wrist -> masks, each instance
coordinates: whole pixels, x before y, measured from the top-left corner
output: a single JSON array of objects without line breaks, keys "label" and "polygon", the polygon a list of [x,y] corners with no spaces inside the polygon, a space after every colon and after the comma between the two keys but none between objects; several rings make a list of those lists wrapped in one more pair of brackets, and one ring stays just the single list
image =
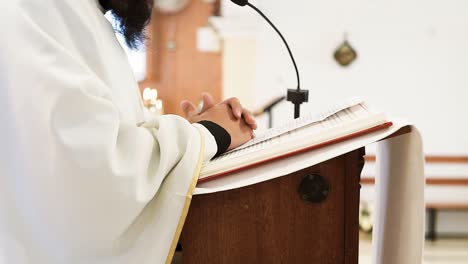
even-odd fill
[{"label": "wrist", "polygon": [[212,134],[215,139],[218,150],[215,156],[215,157],[220,155],[227,151],[229,147],[231,144],[231,137],[230,135],[224,128],[217,124],[213,122],[205,120],[197,122],[197,123],[203,126]]}]

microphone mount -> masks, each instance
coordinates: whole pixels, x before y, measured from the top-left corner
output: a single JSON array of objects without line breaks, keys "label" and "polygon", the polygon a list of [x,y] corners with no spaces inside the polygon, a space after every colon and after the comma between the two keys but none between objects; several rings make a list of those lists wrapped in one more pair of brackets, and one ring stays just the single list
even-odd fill
[{"label": "microphone mount", "polygon": [[300,105],[308,101],[309,95],[309,91],[301,89],[300,76],[298,68],[295,59],[287,41],[279,30],[267,16],[260,10],[255,6],[246,0],[230,0],[234,3],[240,6],[248,6],[254,10],[267,21],[270,26],[275,30],[282,40],[285,45],[287,49],[294,66],[296,72],[297,82],[297,89],[288,89],[287,96],[287,101],[294,103],[294,118],[300,118]]}]

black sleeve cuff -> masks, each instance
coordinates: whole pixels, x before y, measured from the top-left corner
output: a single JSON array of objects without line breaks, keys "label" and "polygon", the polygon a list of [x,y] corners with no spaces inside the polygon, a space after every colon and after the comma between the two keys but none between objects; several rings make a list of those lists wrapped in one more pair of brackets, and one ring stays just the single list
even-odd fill
[{"label": "black sleeve cuff", "polygon": [[224,153],[228,149],[231,144],[231,137],[230,135],[224,128],[213,122],[204,120],[199,122],[198,123],[204,126],[214,137],[217,144],[218,150],[215,156],[216,157]]}]

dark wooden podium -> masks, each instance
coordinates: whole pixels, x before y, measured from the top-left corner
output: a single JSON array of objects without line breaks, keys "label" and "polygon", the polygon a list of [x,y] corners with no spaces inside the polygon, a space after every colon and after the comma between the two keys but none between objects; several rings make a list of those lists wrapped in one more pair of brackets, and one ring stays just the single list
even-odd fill
[{"label": "dark wooden podium", "polygon": [[244,188],[218,193],[194,196],[187,220],[180,239],[183,263],[210,264],[230,263],[234,264],[263,263],[267,264],[278,263],[315,263],[319,264],[358,263],[358,224],[360,183],[360,176],[364,163],[364,149],[360,149],[344,155],[283,177]]}]

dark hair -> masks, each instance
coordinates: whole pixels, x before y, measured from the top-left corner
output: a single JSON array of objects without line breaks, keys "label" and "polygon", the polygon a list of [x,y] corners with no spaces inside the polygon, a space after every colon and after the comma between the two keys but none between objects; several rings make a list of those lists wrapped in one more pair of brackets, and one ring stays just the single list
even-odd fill
[{"label": "dark hair", "polygon": [[153,0],[98,0],[106,12],[108,11],[112,13],[116,21],[114,26],[116,31],[124,36],[127,46],[132,49],[138,49],[144,42],[146,37],[145,32],[146,27],[150,21],[153,4]]}]

